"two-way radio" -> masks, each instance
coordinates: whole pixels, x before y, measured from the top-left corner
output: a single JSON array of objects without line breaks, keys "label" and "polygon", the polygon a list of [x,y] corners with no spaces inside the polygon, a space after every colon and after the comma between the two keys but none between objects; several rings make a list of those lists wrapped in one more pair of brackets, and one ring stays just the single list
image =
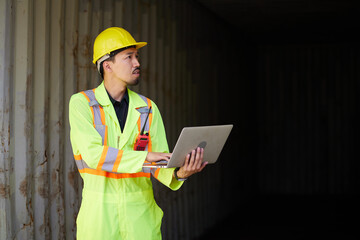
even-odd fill
[{"label": "two-way radio", "polygon": [[144,134],[145,127],[150,113],[151,111],[151,105],[150,107],[147,116],[141,131],[137,138],[135,143],[134,146],[134,150],[139,151],[144,151],[146,147],[149,142],[149,133]]}]

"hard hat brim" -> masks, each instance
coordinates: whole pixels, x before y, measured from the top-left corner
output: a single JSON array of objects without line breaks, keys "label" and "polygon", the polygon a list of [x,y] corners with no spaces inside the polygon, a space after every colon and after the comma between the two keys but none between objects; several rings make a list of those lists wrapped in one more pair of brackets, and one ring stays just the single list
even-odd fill
[{"label": "hard hat brim", "polygon": [[136,47],[136,49],[138,49],[147,45],[147,42],[136,42],[138,43],[134,44]]},{"label": "hard hat brim", "polygon": [[131,46],[135,46],[137,50],[138,49],[141,48],[147,45],[147,42],[137,42],[133,43],[130,44],[126,45],[125,45],[120,48],[111,49],[111,51],[102,56],[101,56],[95,60],[94,58],[93,62],[95,65],[96,63],[99,59],[107,54],[109,54],[114,51],[124,48],[130,47]]}]

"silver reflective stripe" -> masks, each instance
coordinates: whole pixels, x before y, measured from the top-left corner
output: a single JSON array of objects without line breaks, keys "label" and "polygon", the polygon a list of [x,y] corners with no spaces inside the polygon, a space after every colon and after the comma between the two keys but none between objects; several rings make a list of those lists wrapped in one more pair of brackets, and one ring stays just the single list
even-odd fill
[{"label": "silver reflective stripe", "polygon": [[[143,127],[145,120],[146,122],[147,115],[149,112],[149,107],[148,103],[147,98],[142,95],[138,94],[144,101],[146,103],[147,107],[138,108],[137,110],[140,112],[140,124],[141,128]],[[151,173],[153,177],[155,177],[155,173],[157,169],[158,168],[142,168],[142,171],[145,173]],[[146,123],[144,131],[145,131],[149,132],[150,124],[149,118],[148,121]],[[148,144],[145,149],[146,152],[148,149]],[[152,110],[151,108],[150,113],[153,113],[153,109]]]},{"label": "silver reflective stripe", "polygon": [[140,94],[138,94],[140,98],[141,97],[142,98],[144,102],[148,105],[147,98],[144,96]]},{"label": "silver reflective stripe", "polygon": [[99,105],[96,99],[95,100],[91,100],[89,103],[89,104],[91,107],[97,105]]},{"label": "silver reflective stripe", "polygon": [[104,143],[105,138],[106,126],[104,125],[95,125],[95,128],[102,138],[102,143],[104,146],[105,142]]},{"label": "silver reflective stripe", "polygon": [[103,145],[104,145],[105,135],[105,125],[102,124],[101,117],[100,107],[98,102],[95,97],[94,91],[92,90],[87,90],[83,92],[86,94],[90,101],[89,104],[90,107],[92,107],[94,114],[94,120],[95,128],[101,136]]},{"label": "silver reflective stripe", "polygon": [[109,147],[106,155],[105,160],[103,164],[102,169],[104,171],[111,172],[114,166],[114,164],[116,160],[119,150],[111,147]]},{"label": "silver reflective stripe", "polygon": [[[145,126],[144,130],[145,132],[149,132],[150,128],[150,120],[148,119],[147,118],[147,116],[149,112],[149,107],[148,102],[146,97],[140,94],[138,94],[141,99],[146,103],[147,107],[142,107],[137,109],[140,113],[140,125],[141,129],[140,130],[143,128],[144,124],[145,123]],[[148,150],[148,146],[147,144],[144,151],[146,151]],[[152,113],[152,109],[151,108],[150,113]]]},{"label": "silver reflective stripe", "polygon": [[81,170],[85,168],[83,164],[84,162],[82,159],[80,160],[75,160],[78,170]]},{"label": "silver reflective stripe", "polygon": [[[84,91],[84,92],[90,100],[89,105],[93,109],[94,115],[94,120],[95,128],[102,138],[103,146],[104,144],[105,134],[106,130],[106,126],[101,123],[101,117],[100,106],[95,97],[94,91],[90,90]],[[122,174],[123,173],[112,172],[118,154],[120,150],[112,147],[108,147],[105,159],[102,168],[103,171],[110,172],[118,174]],[[143,99],[147,106],[137,109],[140,113],[140,117],[141,127],[143,126],[149,112],[149,107],[148,105],[147,98],[139,94],[139,96]],[[83,159],[79,160],[75,160],[79,171],[87,168],[92,170],[86,163]],[[156,169],[148,168],[143,168],[141,172],[155,174]],[[150,124],[148,119],[145,126],[145,131],[149,131]],[[153,113],[151,108],[150,113]],[[145,150],[147,152],[147,145]]]},{"label": "silver reflective stripe", "polygon": [[147,173],[151,173],[151,168],[147,168],[143,167],[142,170],[142,172]]},{"label": "silver reflective stripe", "polygon": [[[149,108],[147,107],[140,107],[142,108],[138,108],[137,111],[141,113],[139,114],[146,114],[147,115],[149,111]],[[153,110],[151,108],[150,112],[151,114]]]},{"label": "silver reflective stripe", "polygon": [[96,100],[94,91],[92,90],[87,90],[83,92],[88,96],[88,97],[90,101],[89,104],[89,106],[93,108],[94,114],[94,124],[97,125],[102,125],[101,119],[101,115],[98,101]]},{"label": "silver reflective stripe", "polygon": [[157,169],[155,168],[151,168],[151,173],[155,178],[155,173]]},{"label": "silver reflective stripe", "polygon": [[93,90],[87,90],[83,92],[86,94],[90,101],[89,104],[90,106],[94,106],[90,104],[95,100],[96,104],[97,102],[95,96],[95,94]]},{"label": "silver reflective stripe", "polygon": [[82,170],[86,168],[89,168],[85,161],[82,159],[78,160],[75,160],[76,164],[78,168],[78,170]]},{"label": "silver reflective stripe", "polygon": [[[102,170],[116,174],[124,174],[122,173],[114,172],[112,171],[114,163],[115,163],[116,159],[116,156],[113,163],[111,163],[111,159],[107,159],[108,156],[107,156],[102,168]],[[87,168],[88,169],[92,169],[94,168],[90,168],[83,159],[79,159],[81,160],[75,160],[76,164],[77,167],[79,171]],[[157,168],[142,168],[142,172],[146,173],[150,173],[154,176],[156,169]],[[117,149],[109,148],[109,150],[112,149],[111,151],[116,150],[116,152],[118,152]],[[114,155],[112,152],[111,154],[114,156]],[[109,151],[108,152],[109,154]],[[117,154],[116,155],[117,157]]]},{"label": "silver reflective stripe", "polygon": [[94,124],[97,125],[102,125],[101,119],[101,115],[99,106],[93,106],[92,109],[93,107],[94,115]]},{"label": "silver reflective stripe", "polygon": [[[149,110],[149,108],[146,107],[146,109],[147,111],[144,111],[144,113],[139,112],[141,113],[140,118],[140,123],[141,129],[143,128],[145,121],[146,121],[145,127],[144,130],[146,132],[150,131],[149,130],[149,118],[148,120],[147,117]],[[147,119],[147,122],[146,120]]]}]

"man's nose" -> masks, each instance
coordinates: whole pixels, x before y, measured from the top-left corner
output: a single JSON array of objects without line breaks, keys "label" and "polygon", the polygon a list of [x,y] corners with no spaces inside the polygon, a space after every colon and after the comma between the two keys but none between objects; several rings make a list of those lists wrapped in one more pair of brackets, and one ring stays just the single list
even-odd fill
[{"label": "man's nose", "polygon": [[140,64],[138,59],[136,58],[135,57],[133,61],[133,65],[136,69],[136,67],[140,67]]}]

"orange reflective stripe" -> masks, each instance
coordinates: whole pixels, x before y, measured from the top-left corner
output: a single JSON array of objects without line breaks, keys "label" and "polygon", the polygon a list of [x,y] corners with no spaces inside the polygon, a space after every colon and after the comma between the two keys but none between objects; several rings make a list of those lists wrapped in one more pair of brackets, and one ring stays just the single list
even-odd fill
[{"label": "orange reflective stripe", "polygon": [[108,146],[104,146],[104,148],[101,155],[100,160],[98,164],[96,169],[99,170],[101,170],[106,158],[107,152],[109,147]]},{"label": "orange reflective stripe", "polygon": [[107,145],[107,140],[108,130],[105,119],[105,114],[103,109],[99,104],[100,113],[101,117],[101,121],[102,123],[105,127],[105,132],[104,141],[104,145]]},{"label": "orange reflective stripe", "polygon": [[[101,170],[94,169],[90,168],[88,168],[86,164],[82,158],[80,154],[78,155],[74,155],[75,160],[80,161],[84,162],[83,163],[86,167],[82,169],[78,169],[79,172],[94,175],[101,176],[109,178],[117,179],[132,178],[145,177],[150,178],[151,174],[152,173],[146,173],[142,172],[136,173],[124,173],[108,172]],[[118,166],[121,160],[122,155],[123,151],[119,151],[116,161],[115,165],[116,165]],[[115,168],[116,167],[114,165],[114,167],[113,172]]]},{"label": "orange reflective stripe", "polygon": [[93,119],[92,117],[93,121],[93,126],[96,127],[95,122],[95,117],[93,107],[90,107],[92,113]]},{"label": "orange reflective stripe", "polygon": [[105,129],[104,142],[104,146],[107,146],[107,141],[108,131],[108,127],[109,126],[105,125]]},{"label": "orange reflective stripe", "polygon": [[152,152],[152,145],[151,136],[149,135],[148,149],[147,151],[150,152]]},{"label": "orange reflective stripe", "polygon": [[[149,115],[149,132],[148,130],[149,135],[148,150],[150,152],[152,152],[152,144],[150,131],[152,122],[153,113],[152,111]],[[152,108],[151,100],[148,97],[147,100],[149,108],[151,107]]]},{"label": "orange reflective stripe", "polygon": [[147,99],[148,108],[152,107],[151,100],[149,98],[145,98]]},{"label": "orange reflective stripe", "polygon": [[138,130],[140,134],[141,128],[141,119],[140,116],[137,122]]},{"label": "orange reflective stripe", "polygon": [[[149,115],[149,133],[150,131],[150,130],[152,122],[152,118],[153,114],[151,110],[151,113]],[[148,98],[147,99],[149,109],[151,107],[152,108],[151,100]]]},{"label": "orange reflective stripe", "polygon": [[[93,124],[95,128],[95,117],[93,107],[90,107],[92,113],[93,119],[92,117],[93,120]],[[86,98],[89,103],[90,103],[90,99],[89,98],[83,90],[81,93],[82,94],[86,97]]]},{"label": "orange reflective stripe", "polygon": [[154,174],[154,176],[157,180],[160,170],[160,168],[157,168]]},{"label": "orange reflective stripe", "polygon": [[147,103],[149,108],[152,106],[151,101],[149,98],[145,98],[147,99]]},{"label": "orange reflective stripe", "polygon": [[127,174],[129,173],[115,173],[98,170],[87,168],[84,169],[78,171],[81,173],[85,173],[93,175],[102,176],[104,177],[116,179],[131,178],[145,177],[150,178],[151,174],[152,173],[145,173],[143,172]]},{"label": "orange reflective stripe", "polygon": [[113,172],[117,172],[118,168],[119,165],[122,157],[123,151],[121,150],[119,150],[112,170]]},{"label": "orange reflective stripe", "polygon": [[90,100],[87,95],[86,95],[84,91],[82,91],[81,94],[83,94],[86,98],[89,103],[90,101]]}]

